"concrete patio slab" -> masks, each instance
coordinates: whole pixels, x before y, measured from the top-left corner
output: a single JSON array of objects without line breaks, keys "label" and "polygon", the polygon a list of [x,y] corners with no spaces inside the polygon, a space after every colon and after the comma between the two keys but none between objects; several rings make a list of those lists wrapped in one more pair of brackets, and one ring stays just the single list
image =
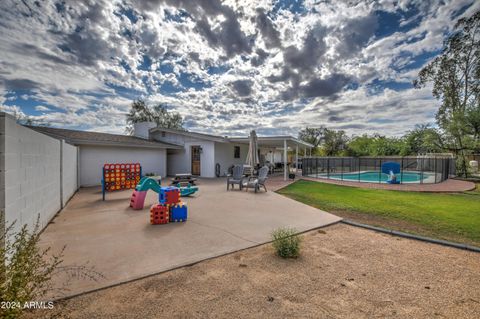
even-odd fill
[{"label": "concrete patio slab", "polygon": [[128,207],[131,191],[108,193],[106,202],[101,201],[100,188],[89,188],[81,189],[41,235],[41,246],[52,247],[52,252],[58,252],[65,245],[64,266],[89,265],[106,276],[96,281],[68,277],[67,273],[61,273],[54,278],[54,284],[58,287],[68,284],[66,295],[72,295],[139,278],[260,244],[270,241],[270,234],[273,229],[284,226],[294,227],[301,232],[338,222],[341,218],[295,201],[270,191],[258,193],[241,191],[226,191],[226,183],[224,179],[201,179],[199,183],[200,190],[194,197],[184,198],[189,210],[189,220],[184,223],[172,223],[165,225],[149,225],[149,207],[158,201],[157,193],[148,192],[143,211],[134,211]]}]

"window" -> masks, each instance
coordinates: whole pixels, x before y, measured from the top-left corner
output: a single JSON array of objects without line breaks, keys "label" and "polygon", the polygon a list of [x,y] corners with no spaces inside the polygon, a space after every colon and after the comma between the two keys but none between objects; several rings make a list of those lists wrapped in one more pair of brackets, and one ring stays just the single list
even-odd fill
[{"label": "window", "polygon": [[234,146],[234,158],[240,158],[240,146]]},{"label": "window", "polygon": [[161,132],[161,137],[165,137],[166,136],[166,132],[164,131]]}]

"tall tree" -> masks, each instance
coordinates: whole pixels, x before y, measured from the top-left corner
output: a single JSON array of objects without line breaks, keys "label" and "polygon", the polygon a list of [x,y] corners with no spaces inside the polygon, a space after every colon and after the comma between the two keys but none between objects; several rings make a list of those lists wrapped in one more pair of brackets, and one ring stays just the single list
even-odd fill
[{"label": "tall tree", "polygon": [[306,127],[306,128],[301,130],[298,134],[298,138],[313,145],[313,153],[316,153],[320,144],[321,144],[324,138],[325,129],[326,128],[322,126],[317,128],[310,127]]},{"label": "tall tree", "polygon": [[359,157],[360,156],[368,156],[372,155],[372,151],[371,150],[373,142],[374,142],[372,137],[371,137],[366,134],[364,134],[360,136],[356,136],[352,137],[347,147],[347,155]]},{"label": "tall tree", "polygon": [[414,81],[414,86],[418,88],[423,87],[428,83],[433,83],[433,96],[441,101],[436,117],[439,127],[452,137],[455,144],[454,149],[460,158],[460,172],[466,177],[468,173],[465,155],[467,151],[472,148],[467,144],[471,141],[472,130],[468,125],[468,111],[479,104],[480,86],[480,10],[470,17],[461,19],[456,23],[454,31],[445,42],[442,53],[419,72],[418,79]]},{"label": "tall tree", "polygon": [[377,133],[370,136],[366,134],[359,136],[352,137],[348,143],[347,148],[347,154],[351,156],[386,156],[405,155],[406,151],[406,144],[404,138],[388,137],[381,135]]},{"label": "tall tree", "polygon": [[473,135],[474,143],[475,143],[474,150],[476,152],[480,152],[480,101],[479,99],[476,106],[473,106],[468,109],[466,118],[467,126],[471,131]]},{"label": "tall tree", "polygon": [[406,147],[405,155],[413,155],[429,153],[439,153],[444,151],[445,147],[444,142],[441,135],[439,131],[427,124],[423,125],[417,125],[414,129],[410,131],[404,136]]},{"label": "tall tree", "polygon": [[324,141],[322,147],[323,153],[327,156],[334,156],[339,155],[347,149],[348,138],[344,130],[335,130],[326,128],[324,131]]},{"label": "tall tree", "polygon": [[134,124],[141,122],[152,122],[156,123],[158,127],[170,128],[175,129],[183,129],[183,119],[179,113],[175,112],[169,112],[165,106],[161,104],[155,105],[154,107],[150,107],[146,105],[145,101],[140,99],[132,102],[130,110],[126,117],[127,126],[126,130],[128,134],[133,134]]}]

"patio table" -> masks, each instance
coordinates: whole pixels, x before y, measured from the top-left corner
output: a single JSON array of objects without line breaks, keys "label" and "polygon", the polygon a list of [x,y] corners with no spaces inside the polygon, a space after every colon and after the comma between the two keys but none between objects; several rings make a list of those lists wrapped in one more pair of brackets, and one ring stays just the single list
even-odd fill
[{"label": "patio table", "polygon": [[172,178],[171,183],[173,185],[175,185],[179,183],[188,183],[192,185],[195,185],[196,179],[191,174],[185,173],[181,173],[183,174],[176,174],[174,178]]}]

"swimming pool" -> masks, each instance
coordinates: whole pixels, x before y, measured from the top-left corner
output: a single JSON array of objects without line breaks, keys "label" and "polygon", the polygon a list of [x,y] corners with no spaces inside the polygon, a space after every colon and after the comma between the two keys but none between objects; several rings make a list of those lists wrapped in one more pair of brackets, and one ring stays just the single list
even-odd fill
[{"label": "swimming pool", "polygon": [[451,176],[455,174],[455,159],[448,156],[420,156],[414,156],[396,157],[392,156],[378,157],[306,157],[302,159],[302,175],[312,178],[343,180],[350,182],[381,183],[386,183],[389,179],[388,173],[391,171],[395,172],[396,178],[399,183],[418,184],[426,184],[443,182]]},{"label": "swimming pool", "polygon": [[[386,183],[389,178],[389,175],[381,173],[378,171],[361,171],[363,172],[347,173],[330,173],[327,177],[327,174],[318,174],[318,178],[326,178],[339,180],[367,182],[382,183]],[[399,174],[396,176],[398,181],[402,183],[415,183],[426,182],[429,178],[434,178],[434,174],[425,172],[403,172],[403,174]]]}]

